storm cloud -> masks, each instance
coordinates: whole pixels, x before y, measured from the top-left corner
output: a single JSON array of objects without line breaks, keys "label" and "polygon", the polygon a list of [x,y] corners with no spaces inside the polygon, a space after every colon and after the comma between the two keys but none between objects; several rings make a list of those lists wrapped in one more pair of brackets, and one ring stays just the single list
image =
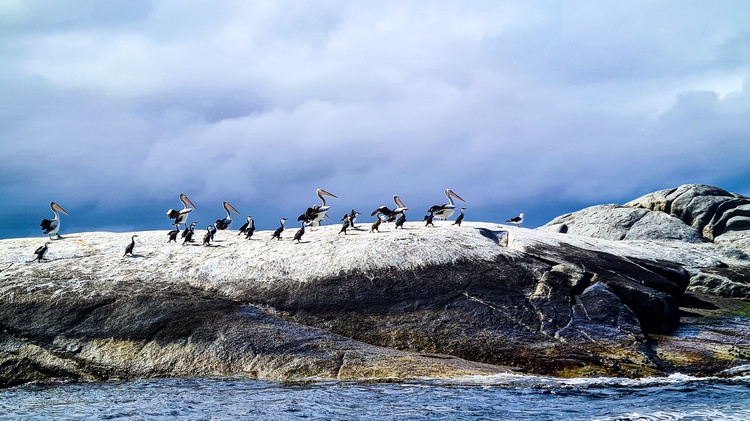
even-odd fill
[{"label": "storm cloud", "polygon": [[40,235],[38,222],[49,215],[48,203],[54,199],[73,215],[63,218],[63,231],[169,229],[165,209],[179,206],[178,195],[185,192],[198,207],[190,218],[207,224],[222,216],[221,200],[229,201],[245,215],[254,215],[261,228],[273,228],[281,216],[294,219],[316,200],[315,189],[322,186],[340,197],[331,200],[333,217],[355,208],[366,214],[398,194],[412,210],[409,219],[421,219],[423,209],[445,201],[444,188],[451,188],[467,200],[467,219],[502,221],[524,210],[529,226],[541,225],[556,216],[591,204],[623,202],[651,191],[690,182],[712,184],[742,194],[750,194],[750,5],[742,1],[696,2],[453,2],[245,1],[199,2],[143,1],[101,2],[5,1],[0,7],[0,66],[0,161],[0,238]]}]

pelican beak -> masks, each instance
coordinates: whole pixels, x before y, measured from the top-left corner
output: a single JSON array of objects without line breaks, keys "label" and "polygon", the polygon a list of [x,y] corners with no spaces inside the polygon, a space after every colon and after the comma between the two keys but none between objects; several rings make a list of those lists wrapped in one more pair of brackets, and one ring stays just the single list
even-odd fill
[{"label": "pelican beak", "polygon": [[456,199],[460,200],[460,201],[464,202],[466,201],[452,191],[450,191],[449,194]]},{"label": "pelican beak", "polygon": [[53,206],[55,209],[69,216],[70,216],[68,212],[63,209],[62,207],[55,203]]},{"label": "pelican beak", "polygon": [[398,205],[398,206],[403,208],[407,207],[405,205],[399,197],[394,195],[394,200]]},{"label": "pelican beak", "polygon": [[186,203],[188,203],[191,207],[195,209],[196,207],[192,202],[187,196],[183,197],[185,198]]},{"label": "pelican beak", "polygon": [[325,195],[334,198],[338,198],[337,196],[325,190],[321,189],[320,188],[320,193],[321,195]]},{"label": "pelican beak", "polygon": [[240,214],[230,203],[226,202],[223,202],[225,203],[227,208],[233,211],[238,214]]}]

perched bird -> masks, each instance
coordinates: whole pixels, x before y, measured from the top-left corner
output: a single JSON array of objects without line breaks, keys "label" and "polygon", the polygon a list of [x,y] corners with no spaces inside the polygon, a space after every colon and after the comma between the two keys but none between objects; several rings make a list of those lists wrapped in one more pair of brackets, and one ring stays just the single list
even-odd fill
[{"label": "perched bird", "polygon": [[[271,238],[271,239],[275,238],[279,240],[281,240],[281,235],[284,230],[285,226],[285,222],[288,218],[281,218],[280,221],[280,227],[277,228],[274,232]],[[303,224],[305,223],[303,220]]]},{"label": "perched bird", "polygon": [[52,243],[50,242],[45,242],[44,245],[37,248],[34,253],[37,256],[31,261],[35,261],[40,262],[43,260],[47,260],[44,257],[48,250],[48,245]]},{"label": "perched bird", "polygon": [[251,216],[250,222],[250,226],[247,228],[246,229],[246,239],[251,239],[256,229],[254,221]]},{"label": "perched bird", "polygon": [[135,244],[135,238],[139,235],[132,235],[130,244],[126,245],[125,252],[123,256],[124,257],[128,255],[133,256],[133,252]]},{"label": "perched bird", "polygon": [[247,221],[240,227],[238,232],[238,236],[247,233],[247,229],[250,227],[252,219],[252,216],[248,216],[247,219]]},{"label": "perched bird", "polygon": [[176,242],[177,237],[180,233],[180,231],[175,225],[175,229],[172,230],[167,233],[168,237],[168,243],[173,241]]},{"label": "perched bird", "polygon": [[397,221],[396,220],[395,228],[399,228],[400,226],[403,230],[403,225],[406,221],[406,217],[405,213],[402,213],[399,217]]},{"label": "perched bird", "polygon": [[293,238],[293,240],[295,240],[299,243],[300,243],[303,235],[304,235],[305,231],[305,223],[306,222],[302,221],[300,229],[296,232]]},{"label": "perched bird", "polygon": [[226,213],[226,217],[222,219],[216,220],[215,225],[216,230],[223,230],[228,229],[232,222],[232,219],[230,214],[230,210],[238,214],[240,213],[227,201],[223,201],[223,207]]},{"label": "perched bird", "polygon": [[439,205],[435,205],[430,208],[427,212],[434,212],[434,217],[444,220],[452,216],[454,212],[456,207],[453,202],[453,197],[463,202],[465,202],[464,200],[450,189],[446,189],[445,194],[449,202],[450,203]]},{"label": "perched bird", "polygon": [[[183,205],[183,209],[179,210],[169,209],[166,213],[169,219],[174,219],[173,225],[179,228],[179,226],[183,224],[187,225],[186,222],[188,218],[188,214],[194,210],[195,206],[185,194],[181,193],[179,197],[180,200]],[[189,203],[191,207],[187,207]]]},{"label": "perched bird", "polygon": [[338,197],[327,191],[319,187],[316,191],[317,196],[321,199],[321,205],[314,204],[313,206],[308,208],[303,214],[298,217],[297,221],[302,221],[312,226],[319,226],[324,218],[329,216],[325,213],[331,208],[326,203],[325,196],[334,198],[338,198]]},{"label": "perched bird", "polygon": [[60,221],[58,211],[70,216],[68,212],[66,211],[60,206],[55,202],[50,202],[50,208],[53,213],[53,219],[43,219],[40,224],[41,229],[45,234],[49,235],[51,240],[53,235],[56,235],[58,239],[62,238],[59,234],[60,225]]},{"label": "perched bird", "polygon": [[524,219],[524,213],[520,213],[519,215],[510,219],[506,220],[506,222],[510,222],[516,224],[519,228],[522,223]]},{"label": "perched bird", "polygon": [[209,246],[215,232],[216,232],[216,228],[212,225],[208,225],[207,228],[207,232],[204,236],[203,241],[203,245]]},{"label": "perched bird", "polygon": [[433,220],[434,216],[434,212],[430,212],[429,215],[425,215],[423,219],[425,222],[426,220],[425,227],[430,226],[434,227]]},{"label": "perched bird", "polygon": [[378,214],[376,220],[371,226],[370,232],[379,232],[379,227],[380,225],[383,221],[380,214]]},{"label": "perched bird", "polygon": [[389,209],[386,205],[381,206],[371,213],[371,216],[375,216],[381,214],[386,217],[386,221],[391,222],[398,219],[404,212],[408,211],[408,207],[406,207],[402,200],[397,195],[393,195],[393,199],[396,206],[393,210]]},{"label": "perched bird", "polygon": [[464,213],[464,211],[468,209],[464,207],[460,208],[460,215],[458,216],[453,224],[453,225],[457,225],[460,227],[462,222],[465,216]]},{"label": "perched bird", "polygon": [[183,233],[184,238],[183,245],[194,241],[193,238],[195,226],[197,225],[197,222],[192,222],[190,226]]},{"label": "perched bird", "polygon": [[192,222],[188,228],[187,224],[186,227],[183,231],[181,235],[181,238],[186,238],[187,236],[188,235],[194,233],[195,226],[197,225],[197,222]]},{"label": "perched bird", "polygon": [[345,214],[341,219],[343,222],[341,229],[338,234],[341,234],[342,232],[346,235],[347,228],[348,229],[351,225],[351,218],[350,214]]},{"label": "perched bird", "polygon": [[355,225],[355,223],[357,216],[361,214],[361,213],[353,209],[352,209],[349,215],[349,219],[350,227],[353,229],[357,229]]}]

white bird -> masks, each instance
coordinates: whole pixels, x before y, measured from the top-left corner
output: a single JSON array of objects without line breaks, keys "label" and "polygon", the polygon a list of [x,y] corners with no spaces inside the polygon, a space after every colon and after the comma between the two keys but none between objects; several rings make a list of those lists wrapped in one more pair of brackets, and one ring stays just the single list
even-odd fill
[{"label": "white bird", "polygon": [[[166,213],[169,218],[174,220],[173,224],[178,228],[183,224],[187,225],[186,222],[188,218],[188,214],[194,210],[195,206],[185,194],[181,193],[179,197],[183,205],[183,209],[179,210],[169,209]],[[187,207],[189,203],[191,207]]]},{"label": "white bird", "polygon": [[43,219],[40,224],[41,229],[43,230],[45,234],[49,235],[51,240],[53,235],[56,235],[58,239],[62,238],[59,234],[60,225],[60,221],[58,211],[70,216],[68,212],[66,211],[60,206],[55,202],[51,202],[50,207],[53,213],[53,219]]},{"label": "white bird", "polygon": [[456,207],[453,202],[453,198],[457,199],[463,202],[466,202],[463,199],[450,189],[446,189],[445,194],[449,202],[450,203],[439,205],[434,205],[428,210],[428,214],[434,212],[434,217],[440,219],[445,220],[453,215]]}]

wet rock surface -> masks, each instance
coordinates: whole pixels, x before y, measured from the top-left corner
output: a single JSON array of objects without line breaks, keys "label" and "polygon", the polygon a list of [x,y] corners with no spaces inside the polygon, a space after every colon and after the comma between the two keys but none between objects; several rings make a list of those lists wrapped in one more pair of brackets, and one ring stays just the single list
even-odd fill
[{"label": "wet rock surface", "polygon": [[[677,372],[720,374],[748,363],[750,333],[745,327],[750,311],[745,298],[747,255],[737,248],[681,234],[684,227],[669,219],[668,236],[625,238],[646,212],[661,212],[639,208],[633,214],[614,207],[609,218],[603,208],[598,210],[600,220],[619,221],[610,240],[575,234],[575,223],[567,234],[548,229],[532,230],[491,223],[466,222],[460,227],[437,223],[435,228],[424,228],[421,223],[407,223],[402,231],[384,223],[379,234],[357,229],[344,237],[335,226],[310,229],[301,245],[290,240],[268,241],[263,230],[252,241],[221,232],[212,247],[166,244],[166,232],[140,232],[134,258],[121,256],[130,233],[76,233],[51,243],[47,262],[29,262],[40,239],[0,240],[0,385],[5,386],[31,381],[128,379],[161,376],[199,376],[241,374],[255,377],[290,380],[331,378],[367,380],[486,375],[510,370],[565,376],[651,376]],[[605,232],[606,222],[594,230]]]}]

